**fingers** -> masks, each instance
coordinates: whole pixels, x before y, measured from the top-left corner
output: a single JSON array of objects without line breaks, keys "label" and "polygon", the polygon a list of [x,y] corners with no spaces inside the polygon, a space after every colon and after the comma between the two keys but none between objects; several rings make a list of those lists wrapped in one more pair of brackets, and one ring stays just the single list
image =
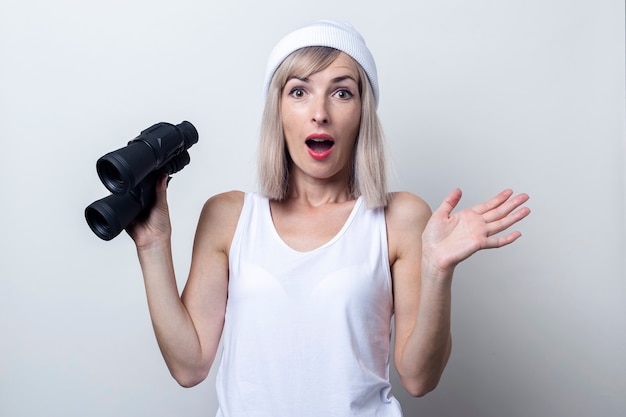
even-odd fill
[{"label": "fingers", "polygon": [[488,249],[499,248],[505,246],[512,243],[520,237],[521,237],[521,233],[518,231],[514,231],[504,236],[488,238],[484,249]]},{"label": "fingers", "polygon": [[472,208],[473,212],[481,216],[486,226],[487,237],[484,248],[498,248],[509,244],[518,239],[522,234],[518,231],[514,231],[502,236],[494,236],[505,231],[515,224],[529,215],[531,211],[528,207],[521,207],[529,200],[529,196],[525,193],[521,193],[513,197],[513,190],[507,189],[501,192],[497,195],[489,200]]},{"label": "fingers", "polygon": [[484,220],[489,223],[499,220],[507,216],[527,201],[529,198],[528,194],[522,193],[512,198],[510,198],[513,194],[513,190],[504,190],[494,198],[482,204],[476,206],[471,210],[483,216]]},{"label": "fingers", "polygon": [[504,202],[500,205],[494,208],[483,215],[484,220],[488,223],[497,222],[501,220],[506,219],[516,210],[515,215],[509,219],[511,220],[516,219],[510,223],[513,224],[529,214],[529,209],[525,207],[522,211],[518,210],[521,206],[529,200],[529,196],[523,193],[518,195],[511,199]]},{"label": "fingers", "polygon": [[488,223],[488,235],[491,236],[499,233],[509,228],[516,223],[520,221],[526,217],[530,214],[530,209],[527,207],[523,207],[514,212],[505,216],[504,218]]},{"label": "fingers", "polygon": [[471,209],[477,213],[483,215],[489,212],[494,209],[499,207],[511,197],[514,191],[507,189],[501,192],[497,195],[489,200],[481,204],[475,206]]},{"label": "fingers", "polygon": [[[491,199],[481,204],[476,205],[472,209],[475,213],[482,215],[486,222],[492,222],[504,218],[524,203],[529,200],[529,196],[525,192],[511,198],[513,191],[507,188]],[[461,198],[462,194],[461,190],[457,188],[446,197],[438,209],[441,213],[450,216],[451,213],[458,204]]]}]

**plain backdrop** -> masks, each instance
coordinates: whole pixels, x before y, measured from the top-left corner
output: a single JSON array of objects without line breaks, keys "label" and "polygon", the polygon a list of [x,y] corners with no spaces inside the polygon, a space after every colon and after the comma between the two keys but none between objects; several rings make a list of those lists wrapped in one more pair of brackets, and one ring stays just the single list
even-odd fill
[{"label": "plain backdrop", "polygon": [[95,162],[103,154],[120,147],[152,123],[191,121],[200,133],[200,141],[190,150],[192,163],[172,179],[169,193],[177,280],[181,289],[186,279],[196,223],[203,201],[216,193],[233,189],[256,190],[255,160],[266,57],[277,40],[291,30],[320,17],[349,21],[363,34],[377,61],[381,91],[379,113],[386,132],[393,166],[392,188],[411,191],[423,197],[434,209],[455,186],[464,190],[463,208],[484,200],[506,187],[530,193],[533,214],[518,226],[524,236],[511,247],[478,254],[458,267],[453,290],[453,354],[437,390],[421,399],[409,398],[393,375],[394,390],[407,416],[462,417],[626,416],[626,360],[624,2],[616,0],[563,0],[315,1],[132,0],[86,1],[0,0],[0,415],[4,417],[61,416],[213,416],[216,410],[214,368],[206,381],[191,389],[180,388],[168,374],[154,338],[133,243],[125,234],[107,243],[97,238],[87,226],[82,213],[87,204],[108,194],[96,175]]}]

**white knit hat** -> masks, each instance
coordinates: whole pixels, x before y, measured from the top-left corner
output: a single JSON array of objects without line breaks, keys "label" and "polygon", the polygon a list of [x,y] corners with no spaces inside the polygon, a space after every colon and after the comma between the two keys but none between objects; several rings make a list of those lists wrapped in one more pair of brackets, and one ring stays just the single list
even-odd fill
[{"label": "white knit hat", "polygon": [[350,56],[361,65],[368,77],[372,87],[376,104],[378,104],[379,96],[379,91],[376,66],[372,55],[367,47],[364,39],[350,24],[329,20],[319,20],[292,32],[279,41],[270,54],[267,65],[264,87],[264,93],[267,98],[271,80],[276,70],[287,56],[297,50],[305,47],[316,46],[332,47],[341,51]]}]

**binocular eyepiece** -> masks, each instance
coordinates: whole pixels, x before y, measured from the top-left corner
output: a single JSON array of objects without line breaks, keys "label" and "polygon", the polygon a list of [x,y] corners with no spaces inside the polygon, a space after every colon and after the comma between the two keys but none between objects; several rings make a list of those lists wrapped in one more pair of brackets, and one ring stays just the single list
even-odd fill
[{"label": "binocular eyepiece", "polygon": [[161,122],[146,129],[124,147],[102,156],[95,164],[99,178],[112,195],[94,202],[85,209],[85,216],[88,224],[94,233],[103,240],[112,240],[136,218],[147,211],[154,203],[156,195],[156,183],[165,173],[169,176],[183,169],[191,161],[187,150],[198,141],[198,132],[190,122],[184,121],[177,125]]}]

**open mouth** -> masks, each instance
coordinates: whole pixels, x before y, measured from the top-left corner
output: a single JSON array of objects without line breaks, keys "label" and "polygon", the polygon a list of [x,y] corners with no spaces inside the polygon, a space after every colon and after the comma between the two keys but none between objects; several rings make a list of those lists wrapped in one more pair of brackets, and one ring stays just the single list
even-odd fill
[{"label": "open mouth", "polygon": [[307,146],[313,153],[318,154],[323,154],[330,150],[335,143],[331,140],[320,138],[312,138],[305,141]]},{"label": "open mouth", "polygon": [[323,133],[315,133],[307,136],[305,143],[308,149],[308,151],[311,157],[319,161],[326,159],[332,152],[334,147],[334,139],[330,135]]}]

